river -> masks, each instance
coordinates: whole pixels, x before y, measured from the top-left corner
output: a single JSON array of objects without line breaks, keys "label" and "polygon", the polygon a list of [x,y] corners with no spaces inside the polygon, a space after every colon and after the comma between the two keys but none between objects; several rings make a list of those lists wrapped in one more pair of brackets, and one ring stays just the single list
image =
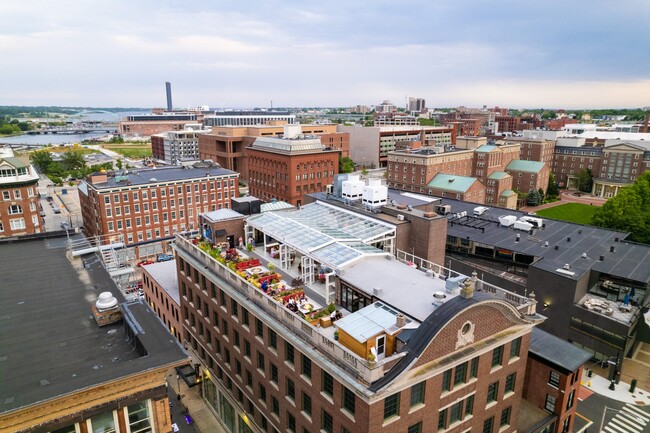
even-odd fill
[{"label": "river", "polygon": [[0,137],[0,144],[19,145],[39,145],[46,146],[49,144],[57,145],[62,144],[66,144],[81,143],[81,141],[96,138],[106,137],[112,135],[105,132],[92,132],[84,134],[62,135],[56,134],[30,135],[25,134],[17,136],[7,137]]}]

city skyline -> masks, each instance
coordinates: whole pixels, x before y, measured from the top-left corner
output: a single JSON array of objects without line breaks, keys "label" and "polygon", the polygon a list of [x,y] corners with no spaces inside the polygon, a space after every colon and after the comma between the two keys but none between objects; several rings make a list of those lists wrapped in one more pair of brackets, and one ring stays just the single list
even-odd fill
[{"label": "city skyline", "polygon": [[408,96],[425,98],[429,107],[498,105],[508,107],[592,108],[596,107],[631,108],[650,106],[650,60],[634,47],[648,46],[650,38],[643,21],[650,7],[643,1],[629,0],[615,4],[603,1],[589,2],[590,8],[560,1],[532,4],[508,1],[496,5],[478,1],[446,2],[382,2],[306,4],[295,6],[276,1],[210,6],[202,2],[59,2],[55,4],[33,1],[0,4],[0,46],[10,62],[1,74],[0,87],[4,105],[119,106],[165,106],[165,81],[171,81],[175,109],[206,105],[213,107],[270,107],[327,106],[375,105],[386,99],[401,107]]}]

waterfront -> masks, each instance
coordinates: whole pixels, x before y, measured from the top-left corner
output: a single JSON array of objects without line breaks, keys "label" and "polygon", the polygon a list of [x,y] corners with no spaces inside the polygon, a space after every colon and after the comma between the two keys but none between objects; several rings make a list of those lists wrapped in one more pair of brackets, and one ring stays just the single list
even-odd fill
[{"label": "waterfront", "polygon": [[105,132],[91,132],[84,134],[55,134],[29,135],[25,134],[16,136],[4,137],[0,137],[0,144],[6,144],[14,146],[18,145],[37,146],[41,146],[66,144],[81,143],[83,140],[98,139],[105,137],[109,137],[113,134],[108,134]]}]

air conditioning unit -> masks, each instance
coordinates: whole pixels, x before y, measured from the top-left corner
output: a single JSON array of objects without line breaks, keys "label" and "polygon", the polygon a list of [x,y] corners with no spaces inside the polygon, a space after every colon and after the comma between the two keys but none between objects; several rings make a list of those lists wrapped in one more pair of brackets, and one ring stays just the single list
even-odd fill
[{"label": "air conditioning unit", "polygon": [[404,215],[402,214],[398,214],[397,217],[398,220],[400,221],[404,221]]}]

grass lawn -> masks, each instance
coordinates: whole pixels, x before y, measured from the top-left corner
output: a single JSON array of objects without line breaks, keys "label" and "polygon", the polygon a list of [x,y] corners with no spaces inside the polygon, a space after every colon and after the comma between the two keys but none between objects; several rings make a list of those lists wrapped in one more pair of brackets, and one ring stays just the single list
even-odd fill
[{"label": "grass lawn", "polygon": [[152,157],[152,151],[150,147],[142,147],[138,148],[130,147],[113,147],[109,149],[120,154],[128,158],[135,159],[140,159],[146,157]]},{"label": "grass lawn", "polygon": [[591,224],[591,218],[598,208],[597,206],[586,205],[578,203],[568,203],[537,211],[534,212],[540,216],[560,220],[582,224]]}]

